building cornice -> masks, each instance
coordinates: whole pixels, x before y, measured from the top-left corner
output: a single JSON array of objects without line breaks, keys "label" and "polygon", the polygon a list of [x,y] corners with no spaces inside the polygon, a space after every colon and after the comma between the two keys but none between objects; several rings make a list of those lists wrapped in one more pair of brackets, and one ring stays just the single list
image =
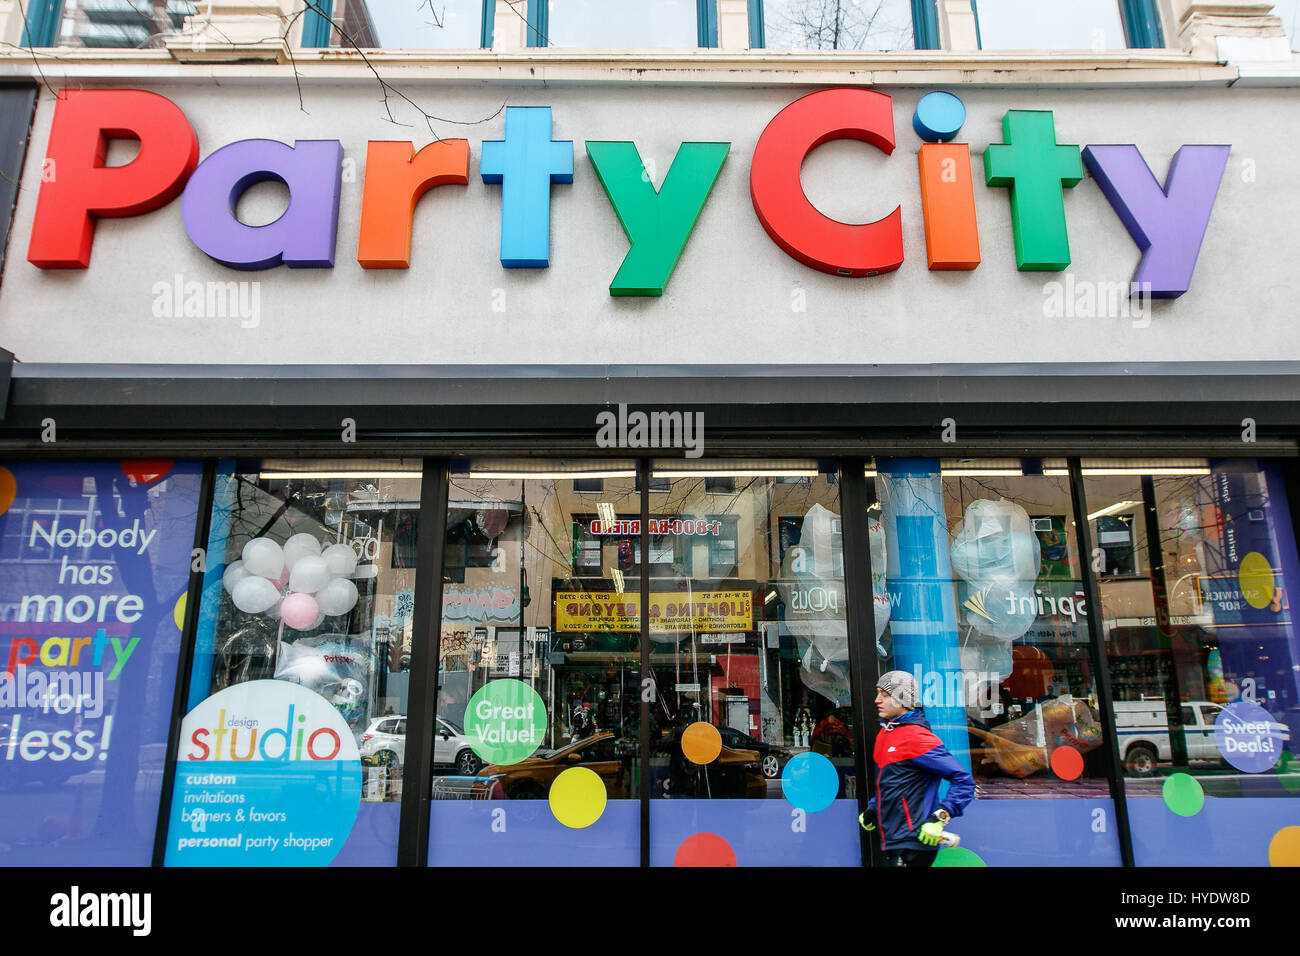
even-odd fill
[{"label": "building cornice", "polygon": [[1097,52],[910,51],[883,53],[839,52],[600,50],[457,51],[453,52],[298,49],[289,54],[282,46],[272,60],[265,45],[248,51],[244,61],[237,46],[218,51],[211,45],[189,57],[184,50],[99,51],[75,48],[40,50],[13,48],[0,52],[0,77],[43,79],[52,84],[168,81],[290,83],[299,78],[372,83],[377,69],[388,79],[482,81],[543,85],[621,83],[760,86],[801,86],[850,83],[854,84],[927,87],[951,85],[996,87],[1023,84],[1055,86],[1231,85],[1238,77],[1237,67],[1181,50],[1132,50]]}]

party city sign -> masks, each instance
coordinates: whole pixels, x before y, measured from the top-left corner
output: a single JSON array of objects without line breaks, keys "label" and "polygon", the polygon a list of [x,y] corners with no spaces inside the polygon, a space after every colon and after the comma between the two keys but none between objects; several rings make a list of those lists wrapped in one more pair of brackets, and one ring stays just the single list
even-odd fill
[{"label": "party city sign", "polygon": [[[221,146],[199,163],[199,140],[186,114],[166,97],[139,90],[67,90],[56,102],[27,259],[41,269],[87,269],[99,217],[136,217],[180,198],[184,229],[197,248],[231,270],[334,268],[345,151],[340,140],[244,139]],[[1002,117],[1002,142],[986,145],[983,156],[985,188],[1005,189],[1010,205],[1016,266],[1023,271],[1063,271],[1071,262],[1064,190],[1079,185],[1086,167],[1142,254],[1132,293],[1172,299],[1188,291],[1231,147],[1224,145],[1182,145],[1162,184],[1135,145],[1065,145],[1057,142],[1053,111],[1009,110]],[[754,212],[770,239],[798,262],[834,276],[865,277],[897,270],[904,261],[902,206],[875,222],[848,225],[821,214],[804,195],[799,176],[804,160],[815,147],[835,139],[861,140],[890,155],[896,147],[891,97],[870,89],[840,88],[808,94],[782,109],[765,127],[752,154],[749,181]],[[585,141],[586,154],[631,245],[609,287],[614,296],[662,296],[731,149],[728,142],[682,142],[659,189],[654,186],[633,141]],[[506,106],[504,139],[482,142],[479,173],[484,183],[500,185],[500,263],[506,269],[549,267],[552,189],[574,181],[574,142],[553,140],[550,106]],[[444,139],[419,148],[407,141],[368,142],[356,258],[362,269],[409,269],[414,209],[431,187],[468,185],[471,151],[466,139]],[[974,271],[982,260],[969,145],[953,142],[965,120],[965,106],[952,94],[934,91],[921,99],[911,123],[922,141],[917,161],[928,269]],[[270,179],[288,186],[289,206],[276,222],[257,227],[241,223],[233,210],[247,188]],[[105,166],[107,139],[138,138],[139,154],[124,166]]]}]

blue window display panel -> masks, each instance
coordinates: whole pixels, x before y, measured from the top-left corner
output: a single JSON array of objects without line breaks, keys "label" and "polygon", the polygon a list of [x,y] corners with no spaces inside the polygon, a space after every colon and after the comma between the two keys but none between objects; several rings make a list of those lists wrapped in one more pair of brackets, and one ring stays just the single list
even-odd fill
[{"label": "blue window display panel", "polygon": [[201,482],[201,464],[176,461],[105,461],[101,462],[9,462],[0,467],[0,637],[0,853],[2,866],[149,866],[152,858]]},{"label": "blue window display panel", "polygon": [[1172,811],[1162,798],[1129,798],[1128,805],[1133,839],[1134,861],[1137,866],[1269,866],[1271,852],[1277,855],[1273,862],[1285,862],[1285,857],[1293,866],[1295,841],[1291,835],[1300,821],[1295,797],[1253,797],[1246,799],[1208,797],[1192,816],[1183,816]]},{"label": "blue window display panel", "polygon": [[610,799],[597,821],[584,828],[567,828],[556,819],[548,800],[448,800],[433,802],[430,815],[429,866],[639,866],[640,802],[633,799]]},{"label": "blue window display panel", "polygon": [[363,801],[358,808],[356,821],[344,845],[329,866],[393,866],[393,847],[397,846],[399,830],[400,802],[376,803]]},{"label": "blue window display panel", "polygon": [[987,866],[1122,866],[1113,801],[1108,798],[1094,799],[1054,798],[1033,799],[974,800],[962,816],[952,821],[947,829],[959,835],[962,849],[975,853]]},{"label": "blue window display panel", "polygon": [[836,799],[825,809],[812,814],[798,809],[785,800],[716,799],[712,800],[655,800],[650,806],[650,866],[673,866],[680,847],[696,834],[714,834],[731,846],[738,866],[859,866],[861,862],[857,800]]}]

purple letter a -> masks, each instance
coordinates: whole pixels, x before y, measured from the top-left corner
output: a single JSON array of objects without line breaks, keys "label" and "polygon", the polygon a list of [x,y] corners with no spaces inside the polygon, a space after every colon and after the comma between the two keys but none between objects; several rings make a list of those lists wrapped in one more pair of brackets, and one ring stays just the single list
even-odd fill
[{"label": "purple letter a", "polygon": [[1134,279],[1138,291],[1149,287],[1151,297],[1176,298],[1187,292],[1230,150],[1227,145],[1183,145],[1171,162],[1166,188],[1162,188],[1135,145],[1104,145],[1085,147],[1082,159],[1130,234],[1144,254]]}]

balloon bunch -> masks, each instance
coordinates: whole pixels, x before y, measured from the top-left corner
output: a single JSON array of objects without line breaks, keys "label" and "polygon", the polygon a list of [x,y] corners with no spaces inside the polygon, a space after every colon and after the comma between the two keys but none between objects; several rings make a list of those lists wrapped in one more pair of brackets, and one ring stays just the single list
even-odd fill
[{"label": "balloon bunch", "polygon": [[269,613],[280,618],[286,626],[299,631],[310,630],[320,625],[325,617],[347,614],[358,602],[358,590],[351,578],[359,559],[350,545],[338,543],[324,548],[314,536],[305,532],[292,535],[282,546],[268,537],[253,538],[245,544],[240,559],[231,563],[223,574],[223,585],[238,609],[249,614]]}]

